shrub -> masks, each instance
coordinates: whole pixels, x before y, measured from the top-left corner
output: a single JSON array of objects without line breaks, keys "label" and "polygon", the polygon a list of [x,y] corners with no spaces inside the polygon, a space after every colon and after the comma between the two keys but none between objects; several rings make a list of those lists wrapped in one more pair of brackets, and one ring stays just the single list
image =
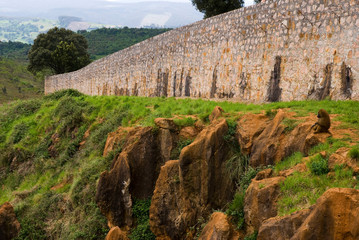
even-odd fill
[{"label": "shrub", "polygon": [[176,148],[173,149],[171,153],[170,158],[174,160],[177,159],[179,159],[180,154],[183,148],[191,144],[194,141],[191,139],[187,139],[183,140],[179,140],[177,143],[177,144]]},{"label": "shrub", "polygon": [[241,191],[236,193],[233,200],[229,206],[226,212],[226,214],[232,217],[232,219],[236,224],[238,229],[242,229],[244,225],[244,207],[245,191]]},{"label": "shrub", "polygon": [[132,240],[154,240],[156,239],[155,235],[151,232],[149,222],[149,209],[151,204],[151,200],[147,199],[143,200],[135,199],[133,203],[133,209],[132,207],[133,215],[136,220],[137,226],[132,230],[130,235],[128,237]]},{"label": "shrub", "polygon": [[348,153],[348,156],[352,159],[359,160],[359,149],[356,147],[352,148]]},{"label": "shrub", "polygon": [[313,174],[318,175],[327,174],[329,171],[328,164],[328,160],[324,158],[319,154],[312,158],[308,164],[308,166],[310,170]]},{"label": "shrub", "polygon": [[21,141],[22,139],[26,134],[29,128],[27,124],[23,122],[21,122],[14,127],[9,139],[9,143],[11,144],[15,144]]}]

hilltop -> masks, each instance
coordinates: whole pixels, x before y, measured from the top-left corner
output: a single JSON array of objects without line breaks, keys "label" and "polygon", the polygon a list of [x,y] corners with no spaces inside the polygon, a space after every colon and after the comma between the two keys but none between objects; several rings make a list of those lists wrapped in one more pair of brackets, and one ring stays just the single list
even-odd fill
[{"label": "hilltop", "polygon": [[[2,188],[0,203],[11,202],[22,228],[17,239],[31,238],[78,239],[104,239],[109,230],[108,226],[113,227],[111,234],[125,234],[131,239],[154,239],[155,235],[159,237],[182,238],[184,233],[188,239],[210,236],[212,230],[225,236],[253,236],[259,231],[258,240],[266,232],[276,235],[276,226],[293,221],[293,216],[300,216],[296,226],[304,235],[305,229],[299,228],[303,221],[319,230],[314,234],[324,234],[320,231],[327,221],[337,224],[332,229],[342,229],[343,234],[351,232],[337,215],[357,210],[349,208],[350,204],[357,204],[358,186],[359,127],[357,101],[308,101],[264,104],[260,105],[185,99],[102,96],[89,97],[73,90],[66,90],[37,99],[13,102],[0,107],[0,184]],[[315,114],[321,108],[326,108],[332,120],[331,133],[313,134],[309,127],[317,120]],[[350,202],[332,215],[328,213],[325,219],[310,220],[320,215],[324,205],[331,209],[330,199],[337,196],[338,191]],[[288,236],[297,229],[285,229]],[[353,190],[341,190],[337,187]]]}]

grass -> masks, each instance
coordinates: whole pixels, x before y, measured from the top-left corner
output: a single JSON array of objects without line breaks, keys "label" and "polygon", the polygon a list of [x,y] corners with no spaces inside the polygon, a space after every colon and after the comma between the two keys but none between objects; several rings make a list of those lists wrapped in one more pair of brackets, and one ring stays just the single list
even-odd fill
[{"label": "grass", "polygon": [[[342,126],[359,129],[359,110],[355,101],[335,101],[274,103],[259,105],[228,102],[216,102],[199,99],[195,100],[189,99],[131,97],[101,96],[86,96],[74,90],[66,90],[35,99],[11,102],[0,106],[0,184],[1,188],[0,203],[16,200],[15,210],[22,227],[19,239],[41,239],[51,237],[55,239],[104,239],[108,230],[105,217],[101,214],[95,202],[96,184],[102,171],[109,170],[112,160],[121,150],[121,145],[106,157],[101,156],[108,133],[114,131],[120,126],[154,126],[154,119],[160,117],[182,117],[181,127],[195,123],[187,115],[194,115],[208,123],[208,117],[216,105],[224,109],[229,129],[225,139],[233,154],[227,163],[230,175],[238,187],[238,191],[228,213],[241,225],[242,218],[241,195],[249,185],[251,180],[259,170],[248,167],[248,157],[241,155],[238,151],[239,146],[235,139],[238,115],[248,112],[276,112],[271,109],[289,108],[299,115],[306,115],[323,107],[333,114],[338,114],[337,120],[342,121]],[[322,175],[318,176],[310,173],[296,174],[286,180],[283,186],[283,197],[281,208],[284,214],[312,202],[330,186],[353,186],[353,180],[347,170],[338,168],[333,178]],[[347,146],[346,141],[342,139],[329,139],[326,143],[312,149],[310,156],[325,150],[329,154],[342,146]],[[297,164],[301,156],[297,153],[276,166],[276,171],[286,169]],[[132,236],[140,236],[148,231],[148,222],[138,224],[137,230],[132,232]],[[84,145],[80,147],[84,134],[87,130],[91,132]],[[181,149],[190,143],[183,141],[178,144],[178,155]],[[65,182],[64,186],[56,190],[51,190],[52,187]],[[27,195],[23,199],[18,198],[18,193]],[[288,122],[288,126],[294,126],[297,122]],[[20,171],[13,171],[13,169],[23,169]]]},{"label": "grass", "polygon": [[303,155],[301,152],[297,152],[295,153],[281,161],[275,165],[274,169],[276,173],[278,173],[283,170],[289,169],[289,168],[293,167],[299,163],[303,162],[302,161]]}]

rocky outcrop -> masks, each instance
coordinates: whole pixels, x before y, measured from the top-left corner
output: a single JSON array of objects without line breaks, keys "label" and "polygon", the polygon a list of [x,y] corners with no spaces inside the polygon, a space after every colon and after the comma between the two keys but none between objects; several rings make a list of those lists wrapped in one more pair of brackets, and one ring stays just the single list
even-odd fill
[{"label": "rocky outcrop", "polygon": [[268,124],[269,123],[269,119],[263,114],[255,114],[249,113],[240,118],[238,122],[237,132],[236,133],[238,137],[238,142],[241,148],[242,153],[246,155],[250,155],[251,153],[252,148],[254,139],[256,139],[264,130]]},{"label": "rocky outcrop", "polygon": [[288,216],[270,218],[264,221],[260,228],[258,233],[257,240],[287,240],[291,238],[302,224],[309,214],[311,210],[305,209],[292,214]]},{"label": "rocky outcrop", "polygon": [[101,174],[97,189],[96,197],[96,201],[102,212],[107,218],[110,227],[118,226],[120,227],[125,225],[132,226],[132,215],[131,211],[132,203],[132,198],[143,199],[151,197],[159,172],[161,159],[158,153],[156,138],[151,127],[145,128],[137,128],[135,132],[127,139],[124,149],[114,162],[112,169]]},{"label": "rocky outcrop", "polygon": [[328,190],[318,199],[316,204],[309,209],[302,210],[285,217],[281,217],[271,218],[265,221],[260,227],[257,240],[269,240],[276,239],[281,240],[288,239],[295,240],[318,239],[325,239],[329,240],[344,239],[352,240],[359,239],[359,190],[351,189],[332,188]]},{"label": "rocky outcrop", "polygon": [[111,132],[108,134],[104,150],[103,154],[104,158],[106,156],[118,146],[121,145],[125,144],[126,139],[127,140],[129,136],[133,135],[134,133],[138,131],[138,128],[128,127],[119,127],[115,132]]},{"label": "rocky outcrop", "polygon": [[311,130],[312,122],[307,122],[301,123],[294,127],[293,131],[287,132],[288,126],[286,126],[284,120],[290,116],[282,110],[279,110],[273,120],[270,121],[266,116],[262,115],[246,114],[239,120],[238,124],[237,133],[239,145],[241,146],[242,153],[250,155],[250,165],[254,167],[272,165],[291,155],[296,152],[301,152],[305,155],[307,155],[310,149],[314,146],[325,141],[330,135],[329,133],[314,134]]},{"label": "rocky outcrop", "polygon": [[211,123],[215,120],[221,117],[223,112],[225,111],[220,107],[218,106],[217,105],[209,116],[209,120]]},{"label": "rocky outcrop", "polygon": [[163,166],[161,168],[160,174],[156,183],[156,187],[152,198],[150,210],[150,221],[151,231],[155,234],[158,239],[180,239],[180,237],[185,231],[185,226],[180,219],[181,219],[181,207],[183,204],[181,196],[180,198],[179,160],[170,160]]},{"label": "rocky outcrop", "polygon": [[215,121],[201,132],[196,138],[193,143],[183,149],[180,156],[179,162],[175,161],[171,161],[161,168],[160,176],[156,184],[156,188],[153,197],[150,212],[150,220],[151,228],[155,234],[160,239],[183,239],[190,227],[197,223],[198,218],[208,216],[211,210],[223,206],[231,200],[233,196],[234,185],[226,172],[224,161],[227,159],[228,150],[227,146],[223,140],[223,136],[227,133],[228,129],[225,119]]},{"label": "rocky outcrop", "polygon": [[343,147],[343,148],[338,149],[336,152],[329,156],[328,165],[331,170],[334,170],[335,166],[338,165],[344,165],[350,167],[353,171],[354,174],[357,175],[359,174],[359,166],[356,160],[354,160],[349,157],[348,156],[348,152],[351,150],[348,148]]},{"label": "rocky outcrop", "polygon": [[106,237],[105,240],[129,240],[129,239],[123,231],[118,227],[113,227],[109,232]]},{"label": "rocky outcrop", "polygon": [[359,190],[351,189],[346,189],[334,188],[326,191],[318,200],[311,212],[291,239],[294,240],[317,239],[329,239],[327,240],[345,239],[352,240],[359,239]]},{"label": "rocky outcrop", "polygon": [[244,207],[245,219],[247,226],[247,231],[251,233],[259,229],[259,228],[266,219],[277,216],[277,208],[276,203],[280,193],[280,183],[286,179],[283,177],[274,177],[272,178],[266,178],[262,180],[253,180],[247,190],[246,190]]},{"label": "rocky outcrop", "polygon": [[163,165],[166,161],[170,160],[171,153],[178,140],[178,133],[179,129],[175,124],[172,119],[161,118],[157,118],[156,120],[155,118],[155,123],[159,130],[158,136],[159,148],[162,160]]},{"label": "rocky outcrop", "polygon": [[3,240],[10,240],[16,237],[18,234],[20,230],[20,224],[16,218],[16,216],[13,208],[11,204],[7,202],[0,207],[0,239]]},{"label": "rocky outcrop", "polygon": [[211,215],[211,216],[209,221],[204,228],[199,238],[199,240],[212,240],[216,239],[217,240],[238,240],[239,238],[239,233],[235,231],[235,229],[230,222],[225,214],[221,212],[216,212]]}]

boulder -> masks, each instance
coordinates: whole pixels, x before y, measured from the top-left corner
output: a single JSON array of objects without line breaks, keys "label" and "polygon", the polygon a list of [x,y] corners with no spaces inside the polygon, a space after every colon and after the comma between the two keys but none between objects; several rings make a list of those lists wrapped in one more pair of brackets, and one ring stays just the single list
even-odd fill
[{"label": "boulder", "polygon": [[154,121],[157,127],[164,129],[167,129],[173,131],[178,131],[178,127],[174,122],[172,118],[156,118]]},{"label": "boulder", "polygon": [[215,240],[213,239],[220,240],[238,240],[239,238],[239,233],[235,231],[235,229],[228,219],[226,215],[224,213],[220,212],[216,212],[211,215],[211,216],[209,221],[204,228],[201,233],[199,240]]},{"label": "boulder", "polygon": [[0,207],[0,239],[3,240],[10,240],[16,237],[18,234],[20,230],[20,224],[17,219],[13,208],[11,204],[7,202]]},{"label": "boulder", "polygon": [[151,231],[156,235],[157,239],[181,239],[181,237],[185,231],[185,226],[179,219],[181,219],[181,206],[183,205],[182,200],[180,196],[179,167],[179,160],[170,160],[162,167],[159,175],[151,202],[150,213],[150,223]]},{"label": "boulder", "polygon": [[159,172],[161,161],[155,135],[150,127],[145,128],[137,128],[136,132],[128,138],[122,152],[114,161],[110,172],[106,171],[101,174],[96,193],[96,201],[101,211],[107,218],[110,227],[119,226],[132,226],[132,214],[131,210],[132,204],[131,198],[144,199],[151,197],[153,192],[154,188]]},{"label": "boulder", "polygon": [[246,155],[252,154],[251,153],[253,142],[263,131],[269,123],[269,119],[263,114],[254,114],[250,113],[243,116],[242,116],[238,122],[237,132],[236,133],[238,138],[238,142],[241,148],[242,153]]},{"label": "boulder", "polygon": [[309,209],[305,209],[294,213],[288,216],[280,217],[275,217],[267,219],[263,223],[260,227],[258,233],[257,240],[287,240],[291,238],[302,224],[305,219],[309,215],[310,211]]},{"label": "boulder", "polygon": [[120,228],[116,226],[116,227],[111,228],[111,229],[107,235],[105,239],[106,240],[129,240],[129,239],[126,235]]},{"label": "boulder", "polygon": [[328,190],[320,197],[309,215],[295,233],[291,239],[292,240],[319,239],[323,239],[334,240],[339,239],[352,240],[359,239],[359,190],[353,189],[347,189],[333,188]]},{"label": "boulder", "polygon": [[191,211],[196,211],[199,209],[215,209],[219,208],[232,200],[234,189],[234,185],[225,167],[225,162],[228,156],[228,147],[222,137],[228,132],[228,127],[225,119],[215,121],[201,132],[194,141],[193,143],[183,149],[180,155],[180,172],[181,188],[183,191],[183,197],[189,200],[189,207]]},{"label": "boulder", "polygon": [[278,199],[280,192],[280,183],[286,179],[283,177],[274,177],[272,178],[266,178],[262,180],[253,180],[247,190],[246,190],[244,206],[245,221],[247,225],[247,230],[251,233],[258,230],[259,228],[266,219],[277,216],[277,207],[276,203]]},{"label": "boulder", "polygon": [[216,106],[212,112],[209,117],[209,121],[212,123],[215,120],[221,117],[223,112],[225,111],[219,106]]},{"label": "boulder", "polygon": [[279,110],[274,118],[266,127],[260,135],[253,141],[253,145],[251,150],[250,165],[253,167],[272,165],[281,160],[280,151],[283,146],[280,141],[284,134],[283,134],[285,127],[281,124],[283,120],[286,116],[285,112],[283,110]]},{"label": "boulder", "polygon": [[105,157],[119,145],[122,144],[124,144],[126,139],[130,138],[128,137],[136,133],[139,129],[140,128],[126,127],[119,127],[115,132],[111,132],[108,134],[105,146],[103,153],[104,158]]},{"label": "boulder", "polygon": [[162,164],[163,164],[167,161],[170,160],[171,152],[176,141],[176,137],[175,134],[171,133],[171,131],[167,129],[160,128],[159,130],[158,137],[159,148],[162,160]]},{"label": "boulder", "polygon": [[228,147],[223,140],[223,136],[227,133],[228,129],[227,122],[223,119],[214,122],[202,131],[196,138],[193,143],[183,149],[180,155],[179,161],[168,161],[165,166],[161,168],[161,172],[157,181],[150,210],[150,222],[151,228],[158,239],[184,239],[192,226],[196,225],[199,218],[208,216],[211,210],[220,208],[232,200],[235,186],[229,176],[225,167],[225,160],[227,159]]},{"label": "boulder", "polygon": [[357,175],[359,174],[359,165],[357,161],[352,159],[349,156],[348,158],[348,153],[350,150],[351,149],[347,148],[344,147],[339,149],[329,157],[328,164],[330,170],[334,170],[335,166],[338,165],[345,165],[352,169],[354,174]]},{"label": "boulder", "polygon": [[179,138],[184,139],[194,139],[199,133],[200,132],[196,127],[192,126],[188,126],[186,127],[185,127],[181,129],[179,134]]}]

